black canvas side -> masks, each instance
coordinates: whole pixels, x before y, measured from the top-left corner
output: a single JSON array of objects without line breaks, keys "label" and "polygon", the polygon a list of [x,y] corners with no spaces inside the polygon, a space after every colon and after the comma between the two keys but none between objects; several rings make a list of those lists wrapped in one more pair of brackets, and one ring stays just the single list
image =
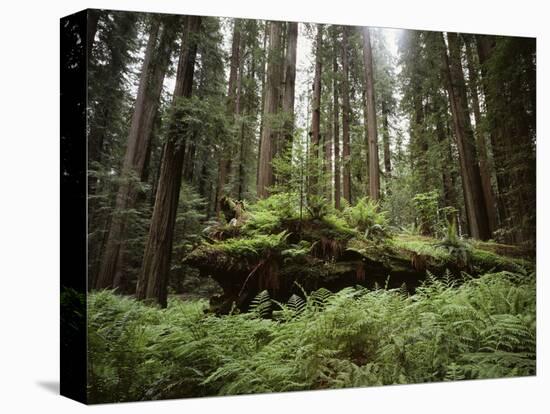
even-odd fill
[{"label": "black canvas side", "polygon": [[86,171],[86,58],[87,10],[60,19],[60,169],[61,175],[60,224],[60,248],[61,294],[60,315],[61,319],[60,340],[60,394],[83,403],[87,402],[86,394],[87,382],[86,297],[87,258]]}]

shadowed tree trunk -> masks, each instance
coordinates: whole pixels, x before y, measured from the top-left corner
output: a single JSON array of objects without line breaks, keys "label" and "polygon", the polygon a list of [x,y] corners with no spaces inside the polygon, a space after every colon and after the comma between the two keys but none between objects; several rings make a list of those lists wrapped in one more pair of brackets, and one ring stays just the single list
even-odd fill
[{"label": "shadowed tree trunk", "polygon": [[180,132],[186,128],[179,120],[182,114],[178,114],[176,110],[178,101],[181,97],[186,98],[191,97],[198,38],[201,25],[201,16],[187,16],[176,77],[176,82],[173,95],[172,111],[168,127],[167,138],[164,150],[159,180],[149,232],[144,254],[142,269],[138,282],[136,296],[140,299],[150,299],[165,307],[167,303],[167,284],[170,265],[174,228],[181,184],[185,143],[185,139]]},{"label": "shadowed tree trunk", "polygon": [[444,41],[443,34],[439,35],[443,60],[443,67],[453,120],[453,124],[459,155],[463,189],[470,237],[485,240],[490,238],[490,234],[486,208],[483,193],[473,134],[468,110],[464,77],[461,63],[458,37],[456,33],[448,33],[449,55]]},{"label": "shadowed tree trunk", "polygon": [[333,136],[334,158],[334,205],[336,209],[340,209],[341,205],[340,201],[341,197],[340,159],[340,144],[339,146],[340,134],[339,120],[340,114],[339,110],[338,77],[338,60],[337,58],[338,54],[337,33],[334,29],[333,38],[333,86],[332,84],[333,91]]},{"label": "shadowed tree trunk", "polygon": [[323,25],[317,24],[317,35],[315,39],[315,71],[313,77],[313,82],[311,102],[311,132],[309,154],[310,159],[308,195],[316,194],[320,194],[318,171],[318,167],[321,138],[321,76],[322,62],[321,49],[323,41]]},{"label": "shadowed tree trunk", "polygon": [[479,84],[477,72],[473,59],[473,55],[469,38],[465,38],[466,54],[469,79],[468,85],[471,98],[471,102],[475,121],[475,135],[477,146],[481,182],[486,203],[489,229],[492,234],[497,229],[497,211],[495,201],[495,197],[491,181],[491,173],[487,153],[487,147],[484,133],[481,126],[482,120],[479,99],[479,93],[478,86]]},{"label": "shadowed tree trunk", "polygon": [[[125,265],[124,255],[125,241],[127,237],[127,210],[135,208],[139,191],[139,184],[144,176],[145,166],[151,147],[152,131],[162,89],[163,82],[169,63],[175,34],[173,28],[166,24],[162,25],[158,19],[153,19],[144,58],[135,106],[127,142],[121,175],[121,182],[117,193],[114,213],[111,221],[105,250],[100,265],[96,288],[123,288]],[[159,40],[159,30],[163,30]]]},{"label": "shadowed tree trunk", "polygon": [[298,23],[292,22],[287,22],[287,42],[284,66],[284,89],[282,105],[282,109],[285,116],[284,135],[286,148],[291,148],[292,144],[294,128],[294,112],[295,90],[296,67],[297,51]]},{"label": "shadowed tree trunk", "polygon": [[342,153],[343,175],[343,197],[351,204],[351,180],[350,157],[350,108],[349,85],[349,60],[348,55],[349,51],[348,38],[348,26],[343,26],[342,49],[342,132],[342,141],[343,149]]},{"label": "shadowed tree trunk", "polygon": [[494,47],[493,37],[481,35],[476,35],[476,45],[479,62],[481,67],[482,77],[481,85],[483,90],[485,109],[487,117],[492,120],[489,126],[489,135],[492,152],[496,178],[496,198],[498,210],[498,215],[501,223],[506,222],[510,215],[504,197],[509,184],[509,178],[507,170],[500,167],[500,163],[505,155],[505,146],[502,141],[506,135],[502,132],[500,123],[494,121],[493,110],[489,102],[492,98],[492,93],[499,95],[500,91],[491,91],[489,87],[487,78],[488,74],[485,66],[491,54]]},{"label": "shadowed tree trunk", "polygon": [[[317,165],[319,157],[320,133],[320,120],[321,98],[321,82],[322,60],[321,52],[322,44],[322,25],[318,24],[317,26],[316,45],[316,52],[314,78],[312,90],[312,110],[311,131],[310,164],[315,171],[317,171]],[[316,177],[315,173],[309,177],[309,194],[319,194],[318,183],[318,177]]]},{"label": "shadowed tree trunk", "polygon": [[365,81],[366,86],[367,114],[368,143],[369,165],[369,194],[371,198],[376,201],[380,199],[380,181],[379,170],[378,147],[377,127],[376,116],[376,110],[374,92],[374,78],[372,53],[369,27],[363,27],[363,53],[364,59]]},{"label": "shadowed tree trunk", "polygon": [[391,173],[392,169],[391,164],[390,138],[389,127],[389,113],[386,101],[382,99],[382,104],[383,130],[383,142],[384,164],[384,170],[387,183],[391,178]]},{"label": "shadowed tree trunk", "polygon": [[[234,23],[231,54],[230,61],[230,69],[228,83],[227,102],[226,106],[228,115],[232,118],[233,123],[235,120],[235,115],[238,115],[238,105],[237,82],[240,59],[240,46],[241,40],[240,23],[240,19],[235,19]],[[222,151],[222,155],[218,164],[218,172],[216,196],[216,215],[220,219],[221,207],[221,201],[224,195],[224,187],[227,183],[229,172],[231,168],[231,160],[233,155],[232,146],[233,137],[228,137]]]},{"label": "shadowed tree trunk", "polygon": [[272,162],[274,151],[276,132],[273,127],[273,117],[277,114],[278,110],[280,71],[280,65],[279,58],[281,23],[273,21],[269,23],[270,28],[269,33],[269,46],[267,68],[267,74],[265,90],[265,99],[263,117],[262,123],[263,123],[260,145],[257,187],[257,194],[259,198],[266,198],[269,194],[268,188],[274,184],[274,179]]},{"label": "shadowed tree trunk", "polygon": [[[235,178],[232,192],[238,200],[242,200],[245,184],[245,168],[248,131],[247,124],[245,117],[251,114],[252,110],[251,100],[244,88],[243,84],[245,56],[249,52],[245,52],[248,40],[248,35],[242,35],[240,44],[241,55],[237,80],[236,112],[242,116],[239,119],[239,132],[238,153],[237,158],[238,162],[235,168]],[[244,81],[249,83],[254,77],[255,68],[254,65],[254,58],[252,55],[251,62]],[[243,102],[241,105],[241,99]]]},{"label": "shadowed tree trunk", "polygon": [[260,166],[259,157],[261,152],[263,131],[265,122],[264,117],[265,102],[266,88],[267,66],[267,41],[269,30],[269,22],[265,22],[264,26],[263,43],[262,54],[263,58],[261,74],[261,85],[260,114],[259,140],[258,145],[258,159],[256,171],[256,184],[259,180],[259,176]]}]

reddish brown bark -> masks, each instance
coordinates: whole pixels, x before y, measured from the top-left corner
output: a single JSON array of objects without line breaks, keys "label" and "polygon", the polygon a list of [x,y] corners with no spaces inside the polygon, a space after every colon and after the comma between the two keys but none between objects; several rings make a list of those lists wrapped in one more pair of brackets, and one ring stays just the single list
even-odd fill
[{"label": "reddish brown bark", "polygon": [[387,183],[391,177],[391,173],[392,169],[391,164],[390,138],[389,123],[389,113],[386,101],[383,100],[381,106],[382,106],[383,128],[382,132],[383,134],[383,143],[384,165],[384,170],[386,178]]},{"label": "reddish brown bark", "polygon": [[174,227],[181,185],[185,143],[180,131],[184,130],[185,125],[181,125],[180,117],[176,110],[178,100],[182,97],[187,98],[191,97],[198,38],[201,25],[201,16],[187,16],[176,77],[176,82],[173,95],[173,110],[169,123],[167,137],[163,155],[159,180],[149,232],[144,254],[142,270],[138,282],[136,296],[140,299],[147,299],[152,300],[165,307],[167,303],[167,284],[170,265]]},{"label": "reddish brown bark", "polygon": [[[230,60],[230,69],[228,83],[227,102],[226,100],[227,113],[231,116],[234,121],[239,109],[238,101],[239,97],[237,93],[237,82],[240,57],[240,49],[241,35],[239,26],[240,24],[239,19],[235,19],[234,24],[232,43],[232,48]],[[229,174],[231,167],[231,161],[233,153],[232,148],[232,137],[228,137],[227,143],[222,150],[223,154],[218,163],[218,173],[215,208],[219,219],[221,211],[221,201],[224,195],[224,188],[227,183]]]},{"label": "reddish brown bark", "polygon": [[342,146],[343,182],[343,197],[351,204],[351,181],[350,158],[350,108],[349,85],[349,60],[348,29],[345,25],[343,28],[342,47],[342,132]]},{"label": "reddish brown bark", "polygon": [[367,116],[368,144],[369,166],[369,194],[371,198],[376,201],[380,199],[380,181],[379,168],[378,145],[377,129],[376,110],[374,92],[374,80],[372,52],[370,36],[370,32],[368,27],[363,27],[363,50],[365,77],[367,108]]},{"label": "reddish brown bark", "polygon": [[[310,149],[310,161],[313,171],[317,171],[318,166],[320,138],[320,121],[321,99],[321,82],[322,60],[321,56],[322,40],[322,25],[317,25],[315,67],[312,91],[312,111]],[[309,194],[315,194],[319,193],[318,184],[318,177],[314,174],[309,177]]]},{"label": "reddish brown bark", "polygon": [[268,196],[269,192],[268,188],[274,184],[274,179],[272,163],[274,152],[276,132],[273,126],[273,117],[277,114],[278,109],[280,74],[280,64],[279,60],[280,46],[280,22],[273,21],[269,23],[270,29],[269,39],[270,39],[269,47],[264,110],[263,117],[263,124],[260,144],[258,174],[257,187],[257,194],[259,198],[264,198]]},{"label": "reddish brown bark", "polygon": [[443,67],[453,120],[453,126],[459,154],[463,190],[470,237],[485,240],[490,238],[491,234],[489,228],[487,214],[477,159],[475,144],[468,110],[464,77],[461,63],[458,37],[456,33],[448,33],[449,55],[442,34],[440,38],[443,60]]},{"label": "reddish brown bark", "polygon": [[487,146],[484,132],[481,127],[482,120],[479,99],[479,92],[478,88],[479,82],[469,39],[465,39],[466,53],[469,80],[468,84],[475,121],[475,135],[477,147],[481,182],[487,210],[489,229],[491,233],[495,231],[497,227],[497,212],[494,193],[491,181],[491,172],[487,154]]},{"label": "reddish brown bark", "polygon": [[337,55],[338,56],[337,34],[334,30],[333,41],[333,86],[332,84],[333,92],[333,137],[334,159],[334,205],[336,209],[340,209],[341,205],[340,201],[341,197],[341,192],[340,159],[340,147],[339,143],[340,137],[340,130],[339,121],[340,113],[339,108],[338,79],[339,71]]},{"label": "reddish brown bark", "polygon": [[[134,111],[127,141],[126,150],[121,173],[121,183],[117,192],[114,213],[108,231],[108,235],[96,282],[96,288],[123,288],[125,265],[124,255],[125,241],[127,234],[127,220],[126,211],[135,207],[139,190],[139,183],[144,175],[145,165],[151,148],[150,144],[153,126],[159,102],[163,82],[170,58],[172,43],[174,36],[166,26],[161,29],[161,23],[156,19],[151,22],[150,34],[145,53]],[[159,30],[162,30],[159,42]]]},{"label": "reddish brown bark", "polygon": [[294,112],[295,90],[296,67],[297,51],[298,23],[288,22],[287,25],[287,40],[284,67],[284,88],[282,104],[282,110],[285,115],[285,127],[284,125],[285,144],[287,148],[292,146],[294,127]]}]

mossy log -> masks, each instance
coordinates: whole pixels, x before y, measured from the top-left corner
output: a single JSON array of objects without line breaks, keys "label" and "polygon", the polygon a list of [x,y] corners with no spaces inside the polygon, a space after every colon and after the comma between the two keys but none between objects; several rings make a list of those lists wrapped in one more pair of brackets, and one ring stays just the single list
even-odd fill
[{"label": "mossy log", "polygon": [[[400,236],[383,241],[374,242],[359,238],[340,241],[320,239],[312,244],[306,254],[286,255],[288,238],[280,236],[277,242],[268,244],[264,239],[232,239],[231,250],[226,242],[205,243],[196,248],[185,260],[187,264],[197,268],[203,277],[210,276],[219,283],[224,292],[221,297],[212,298],[211,303],[215,311],[226,312],[234,305],[245,310],[253,298],[266,288],[274,300],[286,301],[293,293],[300,293],[300,287],[308,292],[322,287],[335,291],[348,286],[361,285],[373,288],[377,286],[395,288],[404,286],[410,293],[425,280],[428,271],[437,276],[448,271],[458,279],[463,271],[474,276],[488,272],[506,270],[515,271],[520,267],[529,271],[533,269],[533,264],[528,259],[503,256],[481,246],[469,247],[466,258],[460,258],[437,246],[437,241],[429,238]],[[239,250],[233,248],[236,243],[251,247],[247,249],[239,245]]]}]

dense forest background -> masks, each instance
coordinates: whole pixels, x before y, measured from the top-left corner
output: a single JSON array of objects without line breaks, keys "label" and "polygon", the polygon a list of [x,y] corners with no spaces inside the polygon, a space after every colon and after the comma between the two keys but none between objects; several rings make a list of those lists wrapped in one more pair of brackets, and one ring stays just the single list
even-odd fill
[{"label": "dense forest background", "polygon": [[[356,27],[336,25],[93,10],[88,12],[88,197],[89,289],[96,292],[91,296],[92,396],[97,401],[257,392],[534,374],[534,303],[536,91],[536,42],[529,38]],[[284,344],[299,340],[294,346],[307,354],[297,366]],[[224,348],[224,340],[234,335],[241,350]],[[163,311],[117,294],[129,295],[167,309]],[[166,373],[165,360],[184,364]],[[135,378],[128,378],[131,366],[144,368]],[[171,330],[181,322],[191,329],[185,333]],[[203,316],[211,311],[230,317]]]},{"label": "dense forest background", "polygon": [[133,292],[138,279],[171,274],[174,281],[184,275],[177,262],[196,244],[202,229],[216,221],[228,222],[223,210],[229,199],[249,203],[280,192],[299,194],[295,202],[303,209],[322,200],[339,210],[366,196],[387,213],[388,224],[400,230],[441,237],[449,221],[455,221],[459,235],[477,239],[535,246],[535,39],[397,30],[206,17],[193,19],[179,16],[92,11],[89,18],[89,201],[90,287],[114,287]]}]

